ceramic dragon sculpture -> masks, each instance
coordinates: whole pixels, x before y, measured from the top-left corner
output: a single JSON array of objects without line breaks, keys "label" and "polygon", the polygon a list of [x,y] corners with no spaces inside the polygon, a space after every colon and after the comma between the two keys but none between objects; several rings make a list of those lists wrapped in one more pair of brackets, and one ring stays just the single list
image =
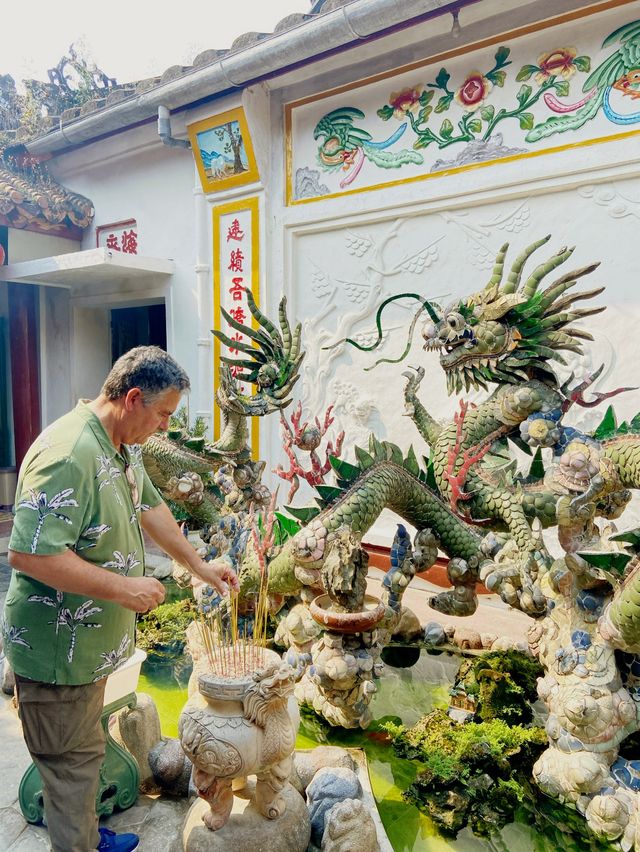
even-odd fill
[{"label": "ceramic dragon sculpture", "polygon": [[[430,316],[423,328],[424,348],[438,353],[450,393],[486,388],[488,397],[474,406],[463,401],[452,422],[440,424],[418,397],[425,372],[422,365],[405,373],[404,404],[430,454],[423,464],[412,446],[407,451],[371,435],[368,448],[354,447],[354,461],[330,457],[336,484],[315,486],[319,507],[288,508],[302,528],[268,554],[268,584],[272,596],[308,595],[322,585],[324,563],[345,528],[361,538],[387,507],[419,530],[415,542],[423,571],[433,564],[438,549],[449,557],[448,574],[454,588],[433,598],[432,606],[461,616],[474,612],[478,579],[536,619],[530,631],[530,646],[546,668],[538,689],[549,710],[547,725],[549,747],[534,767],[534,777],[544,791],[578,808],[598,835],[627,849],[640,847],[640,763],[621,751],[625,738],[640,728],[640,530],[617,534],[611,522],[622,515],[634,489],[640,488],[640,415],[618,428],[610,411],[592,436],[565,424],[565,417],[573,405],[592,406],[628,388],[588,394],[602,368],[577,385],[559,380],[552,365],[564,362],[562,352],[579,353],[591,337],[578,323],[604,308],[576,306],[599,295],[603,288],[578,289],[578,282],[596,269],[597,263],[545,280],[568,260],[573,250],[564,248],[526,272],[527,260],[549,240],[548,236],[525,249],[505,270],[506,245],[501,250],[485,288],[444,308],[412,293],[419,306],[412,328],[424,311]],[[225,369],[218,398],[227,416],[228,433],[222,441],[199,448],[175,441],[145,446],[145,462],[158,465],[166,481],[193,471],[192,457],[208,466],[223,464],[246,486],[246,417],[281,410],[287,404],[301,359],[299,326],[292,334],[281,302],[280,331],[261,314],[253,312],[260,328],[235,364],[257,388],[255,397],[243,396]],[[250,597],[260,579],[259,563],[250,538],[237,548],[242,596]],[[527,477],[516,474],[508,442],[537,453]],[[542,528],[556,526],[564,556],[552,560],[543,543]],[[315,641],[301,616],[295,623],[297,642],[305,649]],[[540,460],[545,449],[553,460],[545,471]],[[258,471],[246,493],[257,492]],[[377,315],[378,341],[382,338],[380,318],[385,302]]]},{"label": "ceramic dragon sculpture", "polygon": [[[214,442],[191,436],[184,430],[171,430],[166,434],[155,434],[142,447],[145,466],[155,484],[165,497],[184,508],[199,526],[212,525],[218,522],[223,507],[236,511],[247,509],[252,502],[261,505],[268,501],[269,493],[260,482],[265,463],[252,461],[249,440],[249,418],[282,411],[291,401],[291,392],[299,377],[299,370],[304,354],[301,350],[301,325],[291,328],[287,317],[285,296],[279,304],[279,328],[261,312],[254,300],[251,291],[246,289],[246,299],[256,327],[241,325],[223,308],[222,313],[231,328],[242,333],[251,344],[231,339],[218,329],[212,333],[223,343],[242,353],[241,360],[223,356],[216,399],[223,418],[222,435]],[[247,381],[256,391],[251,395],[245,393],[241,383]]]},{"label": "ceramic dragon sculpture", "polygon": [[[476,605],[475,583],[479,578],[511,604],[536,617],[546,613],[546,599],[539,582],[551,563],[540,538],[539,528],[557,525],[556,506],[563,471],[565,493],[571,493],[576,507],[594,501],[597,516],[617,518],[630,498],[629,489],[640,487],[640,436],[620,435],[599,443],[562,423],[572,405],[594,405],[626,388],[585,400],[584,393],[601,371],[574,387],[560,383],[551,364],[564,363],[562,351],[580,352],[589,334],[575,325],[582,318],[603,311],[604,307],[576,307],[577,302],[597,296],[603,288],[573,291],[579,279],[595,270],[597,264],[568,272],[543,288],[543,280],[570,257],[573,249],[562,249],[525,275],[524,266],[531,255],[551,238],[546,237],[521,252],[505,276],[506,244],[500,251],[487,287],[442,309],[415,295],[411,294],[430,315],[423,332],[425,350],[438,350],[450,393],[497,385],[485,401],[473,406],[462,401],[453,422],[442,424],[429,414],[417,395],[425,368],[408,372],[404,396],[407,411],[430,450],[430,476],[419,469],[413,448],[405,459],[397,447],[371,439],[372,455],[356,448],[359,469],[336,460],[335,465],[344,493],[320,488],[321,496],[334,499],[296,538],[297,559],[319,560],[336,519],[365,531],[384,507],[391,508],[419,529],[429,528],[452,561],[448,574],[455,588],[431,601],[435,608],[461,615],[473,613]],[[508,450],[507,438],[527,449],[552,447],[556,464],[546,478],[517,477]],[[587,447],[596,455],[589,467],[579,449]],[[481,530],[486,526],[499,535],[482,538]],[[508,533],[507,543],[500,547],[500,536]],[[382,337],[378,311],[378,340]]]},{"label": "ceramic dragon sculpture", "polygon": [[[571,405],[594,405],[613,394],[596,394],[590,403],[583,395],[599,372],[575,387],[559,382],[551,364],[563,361],[562,351],[580,352],[589,334],[575,325],[580,319],[600,311],[603,307],[576,307],[576,303],[597,296],[603,289],[573,290],[579,279],[595,270],[597,263],[565,274],[543,287],[543,280],[571,257],[572,249],[563,249],[525,274],[525,262],[550,239],[546,237],[522,251],[505,276],[506,245],[501,249],[487,285],[476,293],[443,309],[411,293],[430,317],[423,329],[426,350],[438,350],[450,393],[497,385],[484,402],[474,406],[463,403],[451,424],[439,424],[418,397],[424,367],[406,373],[405,406],[430,450],[429,466],[421,465],[412,446],[405,454],[394,444],[371,437],[368,450],[355,447],[355,464],[332,458],[337,484],[316,486],[320,508],[290,509],[304,527],[274,555],[270,564],[270,585],[275,594],[294,594],[302,583],[315,583],[329,542],[342,525],[363,536],[386,507],[420,530],[430,530],[441,550],[449,556],[448,574],[454,588],[433,598],[434,608],[460,615],[472,614],[477,604],[475,586],[479,578],[511,604],[537,617],[545,613],[546,601],[539,582],[551,563],[537,528],[555,525],[558,488],[549,478],[515,477],[507,439],[526,447],[552,447],[559,472],[567,468],[574,477],[567,487],[577,505],[594,499],[601,517],[619,516],[629,498],[628,489],[640,486],[640,437],[619,435],[598,444],[597,473],[565,467],[568,459],[580,465],[579,454],[565,454],[568,447],[594,446],[594,441],[562,423]],[[194,449],[193,442],[154,438],[145,446],[145,461],[155,481],[167,492],[188,471],[226,466],[241,493],[238,503],[260,502],[259,481],[262,467],[250,461],[246,442],[248,417],[282,410],[288,403],[302,357],[299,324],[292,333],[283,299],[279,310],[280,331],[258,309],[248,293],[250,309],[260,328],[256,331],[224,315],[230,325],[252,341],[241,345],[242,357],[224,359],[218,400],[227,421],[221,440]],[[257,580],[258,565],[249,543],[240,575],[247,592]],[[238,379],[256,384],[254,397],[241,395],[229,369],[242,370]],[[230,341],[219,331],[214,332],[224,343]],[[486,526],[499,535],[486,537]]]}]

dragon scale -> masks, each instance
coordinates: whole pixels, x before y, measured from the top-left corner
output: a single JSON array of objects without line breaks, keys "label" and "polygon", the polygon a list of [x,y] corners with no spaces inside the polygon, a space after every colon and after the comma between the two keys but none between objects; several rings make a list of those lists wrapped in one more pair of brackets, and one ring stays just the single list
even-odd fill
[{"label": "dragon scale", "polygon": [[385,508],[391,509],[406,521],[419,529],[432,529],[444,550],[451,556],[457,556],[467,560],[478,556],[480,537],[456,517],[440,497],[402,466],[391,461],[381,461],[374,464],[365,471],[338,501],[316,516],[296,537],[296,555],[299,560],[321,558],[326,536],[345,524],[359,534],[365,534]]}]

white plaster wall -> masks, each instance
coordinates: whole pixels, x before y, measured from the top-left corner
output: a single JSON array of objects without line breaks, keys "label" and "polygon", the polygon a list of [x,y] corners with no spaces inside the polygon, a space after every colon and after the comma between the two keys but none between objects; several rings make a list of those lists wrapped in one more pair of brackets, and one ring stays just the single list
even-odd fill
[{"label": "white plaster wall", "polygon": [[71,358],[70,385],[71,398],[74,402],[80,399],[93,399],[98,393],[106,376],[110,362],[110,334],[108,309],[97,307],[77,307],[72,313],[71,340],[71,350],[82,354]]},{"label": "white plaster wall", "polygon": [[9,231],[8,250],[9,262],[15,263],[74,252],[79,249],[79,242],[70,239],[12,228]]},{"label": "white plaster wall", "polygon": [[[404,365],[383,364],[370,371],[364,371],[376,358],[398,355],[403,349],[411,312],[397,307],[385,314],[384,324],[393,330],[376,355],[362,353],[344,345],[329,352],[319,349],[346,336],[363,335],[374,330],[375,309],[386,296],[409,290],[446,302],[481,289],[489,279],[492,261],[501,245],[509,241],[511,261],[528,244],[551,232],[552,240],[530,262],[531,268],[565,245],[576,246],[573,256],[556,275],[599,259],[602,266],[579,286],[583,290],[604,284],[608,289],[595,303],[608,305],[606,312],[581,324],[595,336],[582,358],[571,358],[563,377],[574,371],[576,383],[604,362],[607,367],[593,389],[600,391],[638,385],[640,296],[635,285],[638,265],[637,237],[640,212],[640,151],[637,136],[546,155],[341,198],[328,199],[287,208],[282,203],[285,187],[283,164],[286,141],[282,136],[282,147],[273,142],[268,197],[274,202],[267,276],[272,294],[281,280],[293,315],[303,322],[306,357],[297,397],[303,400],[305,417],[321,414],[329,403],[335,403],[336,428],[342,428],[361,445],[371,430],[407,449],[412,442],[419,457],[424,447],[411,422],[403,413],[401,372],[420,363],[428,370],[421,389],[424,403],[437,419],[450,419],[459,403],[448,395],[437,355],[424,353],[417,335]],[[283,133],[283,104],[314,93],[309,80],[272,94],[271,140]],[[284,461],[277,422],[271,422],[263,439],[270,467]],[[596,409],[573,408],[566,422],[588,428],[597,424],[606,411],[607,402]],[[640,411],[640,393],[627,393],[612,400],[620,421]],[[368,535],[369,540],[389,544],[396,524],[388,514]],[[616,17],[609,12],[604,25],[594,18],[593,27],[614,29]],[[636,508],[625,516],[625,528],[640,515]],[[335,81],[325,76],[325,89],[338,82],[340,71],[336,70]],[[470,393],[462,396],[477,401],[485,395]],[[621,9],[620,23],[629,17],[629,10]],[[352,452],[353,441],[348,441],[346,457]]]},{"label": "white plaster wall", "polygon": [[[100,291],[76,288],[70,303],[73,329],[71,347],[73,384],[72,395],[86,394],[93,388],[99,387],[110,364],[102,339],[108,335],[108,308],[166,301],[168,349],[194,379],[197,371],[195,340],[197,336],[198,309],[195,266],[195,216],[193,159],[189,150],[162,146],[154,122],[134,130],[119,134],[57,158],[51,168],[57,180],[91,199],[96,211],[94,226],[86,231],[82,249],[95,248],[95,226],[132,218],[137,222],[139,255],[174,259],[176,272],[170,279],[163,277],[141,285],[124,280]],[[82,328],[86,321],[99,336],[99,346],[94,353]]]},{"label": "white plaster wall", "polygon": [[[69,291],[62,288],[40,287],[40,332],[41,416],[43,427],[49,424],[69,410],[75,403],[72,393],[71,382],[71,342],[70,303]],[[88,340],[90,351],[94,349],[94,341]]]}]

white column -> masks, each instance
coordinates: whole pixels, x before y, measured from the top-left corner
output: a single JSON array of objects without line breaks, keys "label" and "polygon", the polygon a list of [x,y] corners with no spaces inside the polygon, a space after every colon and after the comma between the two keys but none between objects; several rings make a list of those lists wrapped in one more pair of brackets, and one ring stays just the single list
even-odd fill
[{"label": "white column", "polygon": [[212,433],[213,391],[212,336],[211,331],[213,319],[212,279],[211,268],[212,239],[211,232],[212,226],[209,206],[202,190],[198,174],[195,172],[194,198],[195,202],[195,234],[196,256],[195,269],[197,302],[197,372],[193,385],[192,396],[196,409],[193,415],[202,417],[206,421],[208,434]]}]

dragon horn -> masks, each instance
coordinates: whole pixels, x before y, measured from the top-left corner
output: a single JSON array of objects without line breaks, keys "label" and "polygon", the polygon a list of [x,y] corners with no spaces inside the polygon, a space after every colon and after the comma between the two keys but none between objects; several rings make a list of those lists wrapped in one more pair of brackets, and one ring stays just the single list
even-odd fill
[{"label": "dragon horn", "polygon": [[605,289],[605,286],[587,291],[581,291],[577,293],[569,295],[555,302],[554,307],[555,311],[562,311],[566,308],[568,308],[574,303],[578,301],[593,298],[602,293]]},{"label": "dragon horn", "polygon": [[500,249],[496,258],[492,272],[491,278],[485,287],[486,291],[496,284],[500,284],[502,278],[504,267],[504,261],[506,253],[509,247],[509,243],[505,243]]},{"label": "dragon horn", "polygon": [[522,293],[529,300],[536,292],[540,282],[548,273],[566,261],[571,255],[575,249],[575,247],[569,249],[563,248],[561,249],[547,261],[536,268],[523,285]]},{"label": "dragon horn", "polygon": [[261,362],[266,360],[264,355],[253,347],[240,341],[234,340],[230,338],[222,332],[215,329],[211,331],[218,340],[231,349],[236,349],[252,356]]},{"label": "dragon horn", "polygon": [[224,307],[221,307],[220,309],[224,318],[231,327],[240,332],[246,335],[261,345],[263,344],[259,336],[259,332],[253,329],[249,326],[243,324],[237,321],[226,311]]},{"label": "dragon horn", "polygon": [[569,280],[559,283],[555,283],[542,293],[540,298],[539,309],[543,316],[555,313],[555,300],[559,298],[565,291],[574,286],[578,282],[575,280]]},{"label": "dragon horn", "polygon": [[283,295],[279,304],[279,320],[282,331],[283,345],[283,352],[285,359],[288,358],[291,350],[292,340],[291,328],[286,313],[286,295]]},{"label": "dragon horn", "polygon": [[249,288],[244,288],[247,295],[247,303],[252,314],[255,319],[278,344],[282,345],[282,341],[280,333],[271,320],[262,313],[258,307]]},{"label": "dragon horn", "polygon": [[589,274],[600,266],[600,262],[596,262],[567,273],[556,281],[555,284],[563,283],[569,280],[574,280]]},{"label": "dragon horn", "polygon": [[568,327],[564,329],[564,333],[574,338],[585,339],[583,340],[593,341],[594,339],[593,335],[588,332],[578,328]]},{"label": "dragon horn", "polygon": [[547,242],[551,237],[551,233],[525,248],[521,254],[517,257],[512,266],[508,277],[502,292],[506,294],[515,293],[519,286],[521,278],[522,269],[526,261],[532,253]]}]

